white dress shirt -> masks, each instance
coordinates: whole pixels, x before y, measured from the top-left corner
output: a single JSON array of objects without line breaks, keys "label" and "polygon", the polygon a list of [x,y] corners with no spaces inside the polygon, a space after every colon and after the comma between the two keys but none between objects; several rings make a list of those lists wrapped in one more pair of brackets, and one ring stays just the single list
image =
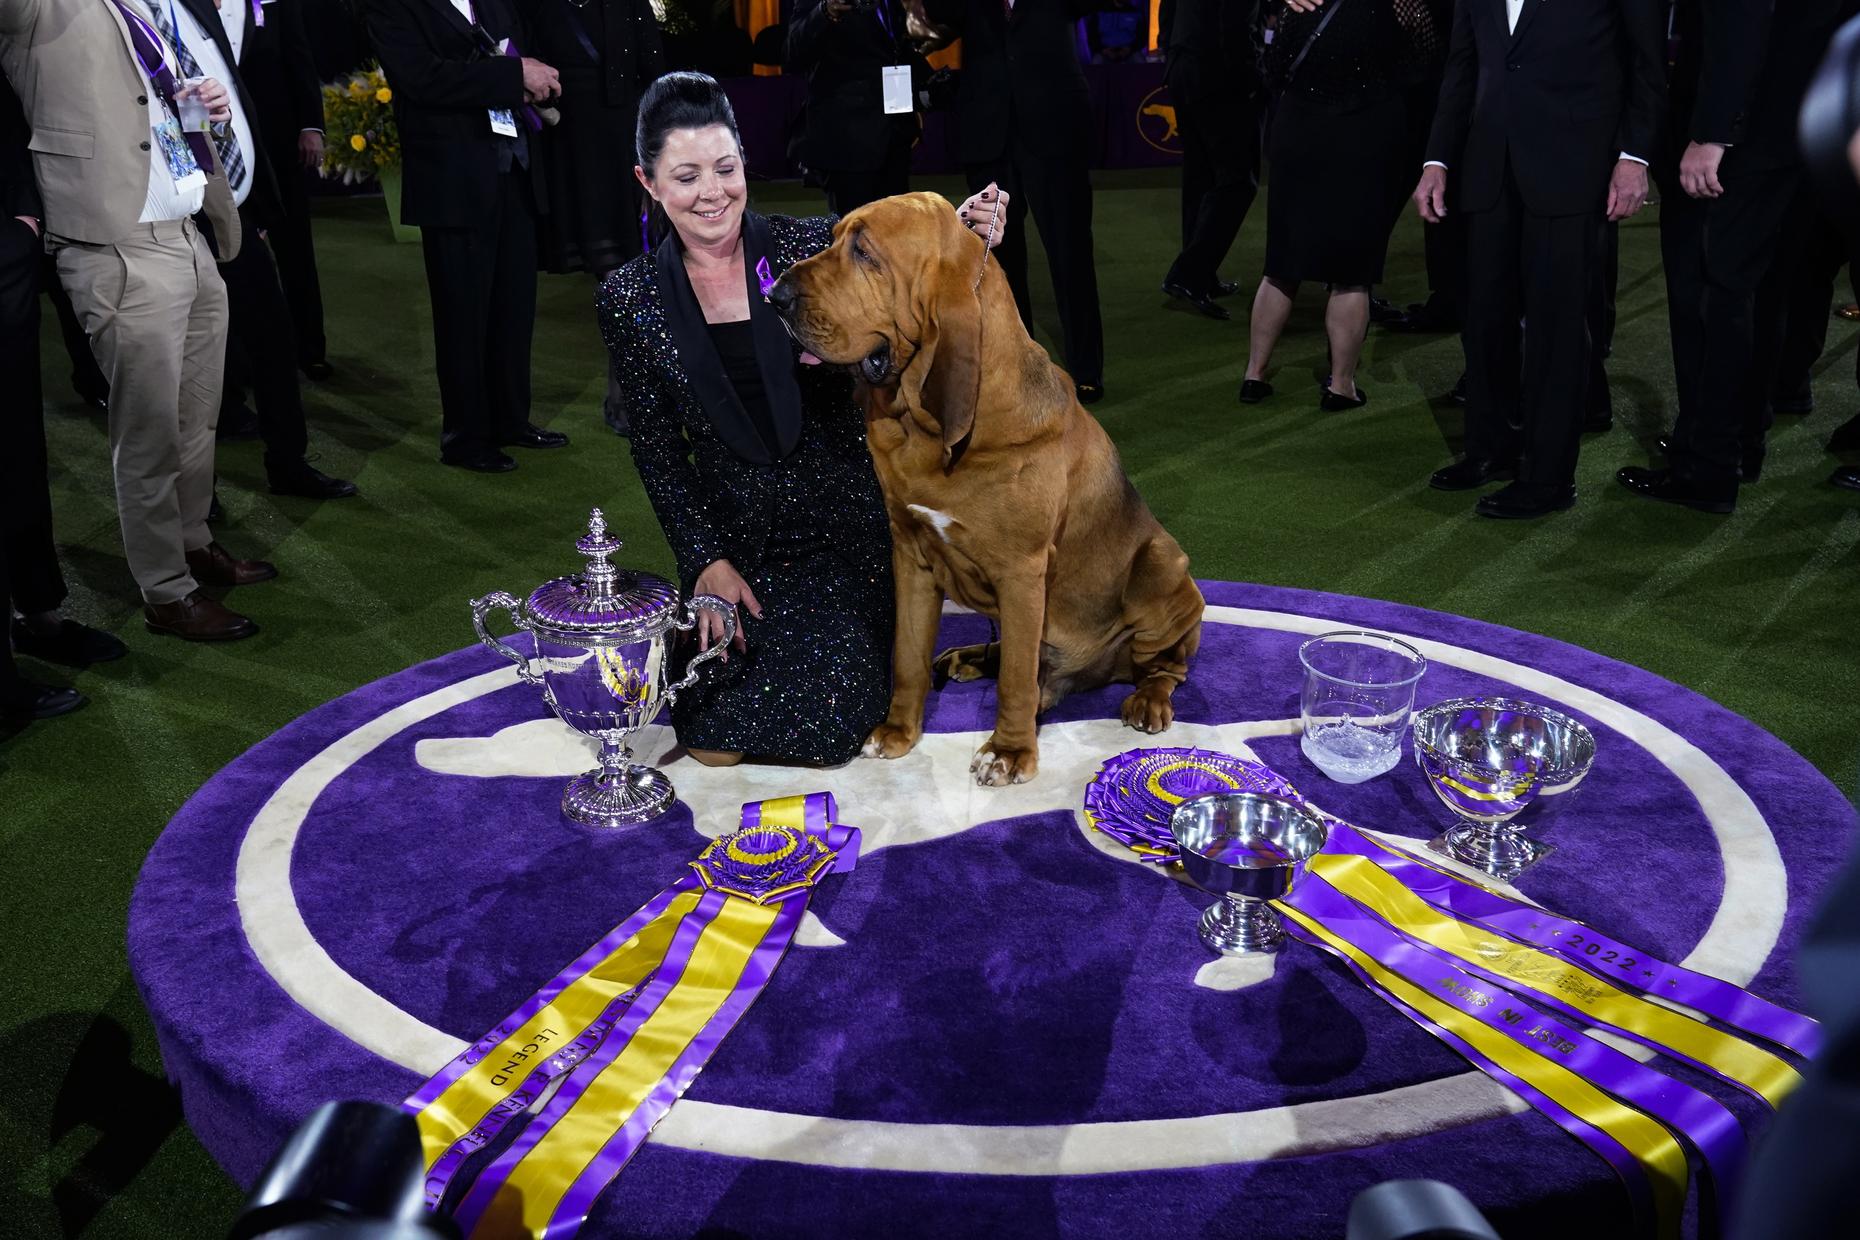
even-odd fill
[{"label": "white dress shirt", "polygon": [[[178,188],[169,170],[166,157],[159,144],[150,138],[150,173],[144,208],[139,218],[140,222],[151,223],[185,219],[199,211],[204,203],[205,185],[201,183],[187,189]],[[167,110],[154,84],[145,77],[148,119],[151,132],[167,118]],[[178,79],[181,75],[173,51],[161,37],[145,0],[124,0],[128,6],[149,21],[167,55],[169,67]],[[141,73],[140,61],[130,51],[131,59]]]},{"label": "white dress shirt", "polygon": [[235,63],[241,61],[243,56],[243,44],[250,21],[248,0],[221,0],[219,7],[219,17],[227,37]]}]

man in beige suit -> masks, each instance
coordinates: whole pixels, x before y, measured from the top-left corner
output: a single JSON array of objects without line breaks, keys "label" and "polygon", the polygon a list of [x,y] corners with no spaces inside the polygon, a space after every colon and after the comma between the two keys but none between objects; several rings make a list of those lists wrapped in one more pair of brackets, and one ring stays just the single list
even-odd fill
[{"label": "man in beige suit", "polygon": [[150,631],[195,640],[230,640],[253,635],[257,626],[199,590],[199,586],[241,586],[277,575],[269,563],[237,560],[214,540],[205,522],[212,491],[215,424],[221,395],[228,305],[208,236],[229,259],[239,244],[238,219],[221,167],[240,158],[225,133],[185,133],[178,122],[190,97],[199,99],[216,125],[231,117],[225,87],[210,78],[189,86],[173,45],[171,13],[155,11],[163,0],[0,0],[0,68],[14,85],[32,130],[30,149],[44,205],[46,244],[110,387],[108,430],[125,555],[145,601],[145,620]]}]

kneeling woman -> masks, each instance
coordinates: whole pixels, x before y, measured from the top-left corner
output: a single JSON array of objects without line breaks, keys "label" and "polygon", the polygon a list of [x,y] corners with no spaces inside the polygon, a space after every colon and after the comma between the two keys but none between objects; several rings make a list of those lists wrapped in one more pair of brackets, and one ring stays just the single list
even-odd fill
[{"label": "kneeling woman", "polygon": [[[740,138],[728,98],[713,78],[676,72],[656,80],[640,102],[635,174],[671,227],[662,243],[606,278],[596,296],[602,331],[629,404],[633,460],[677,562],[685,591],[716,595],[737,607],[738,639],[674,704],[671,717],[680,742],[697,760],[717,766],[748,759],[829,766],[854,758],[889,706],[893,595],[888,522],[848,373],[805,365],[760,289],[831,242],[834,217],[764,217],[749,210]],[[979,232],[1000,203],[991,187],[962,208]],[[721,639],[721,625],[700,612],[699,646]]]}]

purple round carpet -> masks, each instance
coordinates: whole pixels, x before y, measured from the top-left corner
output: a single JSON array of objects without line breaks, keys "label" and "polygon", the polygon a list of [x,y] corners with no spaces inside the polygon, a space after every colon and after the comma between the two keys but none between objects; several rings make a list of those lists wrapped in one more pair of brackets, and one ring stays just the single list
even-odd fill
[{"label": "purple round carpet", "polygon": [[[1297,750],[1298,643],[1312,632],[1358,625],[1423,639],[1431,662],[1416,704],[1485,691],[1560,704],[1596,730],[1600,757],[1580,796],[1543,836],[1558,850],[1516,884],[1529,897],[1643,948],[1795,1004],[1794,951],[1817,896],[1851,846],[1855,811],[1821,774],[1760,728],[1676,685],[1569,645],[1461,618],[1358,598],[1208,582],[1203,644],[1170,733],[1148,739],[1116,725],[1123,686],[1066,700],[1042,722],[1042,770],[1033,784],[995,791],[970,784],[967,759],[993,724],[993,684],[950,685],[931,698],[925,742],[907,758],[819,772],[668,765],[682,800],[666,819],[606,834],[560,820],[561,785],[593,758],[503,661],[475,646],[404,671],[322,706],[252,749],[210,781],[179,813],[150,854],[129,911],[129,957],[190,1125],[231,1176],[248,1183],[302,1117],[329,1098],[398,1100],[666,883],[745,800],[828,789],[867,842],[856,871],[825,881],[787,961],[696,1082],[595,1209],[589,1235],[1338,1237],[1353,1194],[1384,1178],[1439,1177],[1463,1188],[1509,1239],[1614,1232],[1627,1204],[1603,1163],[1311,950],[1292,944],[1274,962],[1216,960],[1195,937],[1204,897],[1084,831],[1075,808],[1100,761],[1142,743],[1252,751],[1324,808],[1371,829],[1425,839],[1445,814],[1410,763],[1354,788],[1327,782]],[[984,620],[949,615],[945,641],[985,640]],[[669,757],[669,731],[652,728],[638,748]],[[1764,1117],[1741,1098],[1725,1097],[1755,1133]]]}]

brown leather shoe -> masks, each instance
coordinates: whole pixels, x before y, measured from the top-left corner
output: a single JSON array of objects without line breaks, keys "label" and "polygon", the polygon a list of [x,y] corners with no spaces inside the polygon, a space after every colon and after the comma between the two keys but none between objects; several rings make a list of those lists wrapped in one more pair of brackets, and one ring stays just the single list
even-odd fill
[{"label": "brown leather shoe", "polygon": [[187,551],[184,558],[190,571],[198,584],[222,587],[247,585],[275,578],[278,574],[276,567],[269,562],[237,559],[216,540],[203,548]]},{"label": "brown leather shoe", "polygon": [[197,591],[176,602],[144,605],[145,627],[153,634],[179,637],[191,641],[231,641],[249,637],[258,633],[258,626],[250,619],[232,611],[203,593]]}]

